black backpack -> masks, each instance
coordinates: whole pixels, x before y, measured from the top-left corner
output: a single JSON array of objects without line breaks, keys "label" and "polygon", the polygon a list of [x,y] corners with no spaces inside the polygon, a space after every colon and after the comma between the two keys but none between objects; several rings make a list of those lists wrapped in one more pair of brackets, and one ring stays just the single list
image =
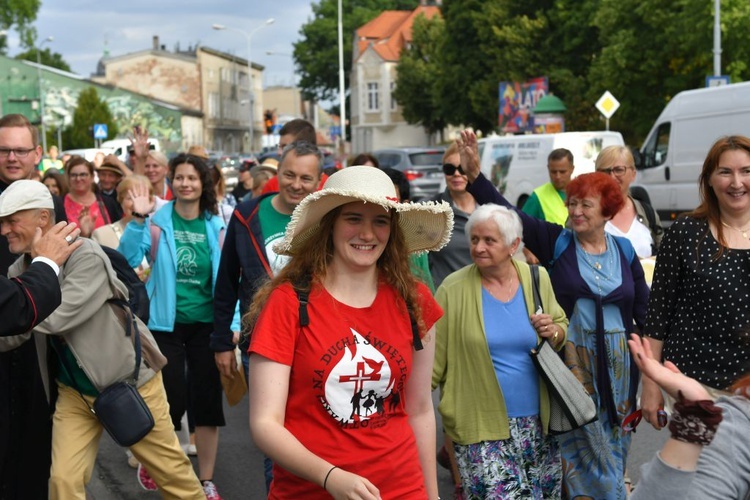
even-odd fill
[{"label": "black backpack", "polygon": [[143,323],[148,324],[150,303],[147,291],[145,285],[139,278],[124,256],[116,250],[102,245],[101,247],[109,259],[118,279],[125,284],[128,290],[128,302],[133,313],[141,319]]}]

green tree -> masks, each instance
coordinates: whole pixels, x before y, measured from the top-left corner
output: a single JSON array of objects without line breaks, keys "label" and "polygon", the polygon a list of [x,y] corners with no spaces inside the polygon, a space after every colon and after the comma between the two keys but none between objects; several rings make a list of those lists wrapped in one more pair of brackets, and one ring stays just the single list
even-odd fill
[{"label": "green tree", "polygon": [[[22,47],[33,47],[36,36],[36,31],[33,25],[41,4],[41,0],[0,0],[0,30],[7,30],[11,28],[15,29],[18,33]],[[7,50],[7,35],[0,37],[0,54],[5,54]]]},{"label": "green tree", "polygon": [[[71,68],[59,53],[53,53],[48,46],[39,52],[40,60],[43,65],[59,69],[70,72]],[[36,62],[37,60],[37,48],[32,48],[15,56],[15,59]]]},{"label": "green tree", "polygon": [[89,87],[79,94],[76,108],[74,112],[72,124],[63,130],[63,142],[67,149],[89,148],[94,146],[93,129],[94,124],[105,124],[109,127],[107,139],[111,139],[117,136],[117,125],[108,106],[104,100],[100,99],[95,87]]},{"label": "green tree", "polygon": [[[338,38],[337,24],[338,16],[337,0],[321,0],[312,4],[313,18],[300,29],[301,40],[294,44],[294,60],[300,79],[298,84],[306,98],[321,100],[329,100],[338,95],[339,89]],[[352,62],[352,45],[354,31],[376,17],[384,10],[413,10],[419,4],[419,0],[342,0],[342,21],[344,54],[345,90],[349,90],[349,78]]]},{"label": "green tree", "polygon": [[408,123],[422,125],[429,134],[442,132],[447,124],[440,101],[439,87],[435,84],[442,76],[442,66],[440,58],[445,30],[445,24],[440,16],[435,16],[431,19],[426,19],[422,14],[415,18],[412,29],[412,42],[410,47],[402,52],[396,70],[397,75],[394,96],[402,108],[403,117]]}]

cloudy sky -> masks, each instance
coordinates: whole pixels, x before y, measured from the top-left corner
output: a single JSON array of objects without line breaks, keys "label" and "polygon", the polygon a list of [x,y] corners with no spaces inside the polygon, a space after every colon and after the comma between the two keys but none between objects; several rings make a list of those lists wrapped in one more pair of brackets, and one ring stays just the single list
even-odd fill
[{"label": "cloudy sky", "polygon": [[[152,48],[152,36],[158,35],[161,43],[172,51],[178,42],[182,49],[199,44],[245,57],[247,53],[247,38],[236,31],[214,31],[211,26],[216,23],[249,32],[262,25],[271,17],[275,22],[257,31],[252,37],[252,61],[265,66],[264,84],[269,85],[288,85],[292,77],[293,65],[291,57],[292,43],[299,39],[299,29],[312,15],[310,0],[181,0],[43,0],[36,23],[40,41],[51,35],[55,40],[48,44],[53,51],[61,54],[75,72],[87,76],[95,71],[97,62],[102,56],[106,41],[111,57]],[[16,34],[12,31],[9,35],[9,55],[13,56],[20,51]],[[266,55],[269,50],[280,55]]]}]

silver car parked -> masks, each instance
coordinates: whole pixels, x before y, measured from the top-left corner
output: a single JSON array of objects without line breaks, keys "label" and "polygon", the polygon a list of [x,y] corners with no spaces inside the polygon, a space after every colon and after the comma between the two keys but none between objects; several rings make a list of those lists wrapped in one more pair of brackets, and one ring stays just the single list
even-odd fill
[{"label": "silver car parked", "polygon": [[431,197],[439,192],[441,180],[443,179],[442,166],[442,159],[446,148],[440,146],[436,147],[414,147],[382,149],[371,153],[378,160],[381,168],[391,168],[401,171],[406,177],[410,184],[410,200],[415,201]]}]

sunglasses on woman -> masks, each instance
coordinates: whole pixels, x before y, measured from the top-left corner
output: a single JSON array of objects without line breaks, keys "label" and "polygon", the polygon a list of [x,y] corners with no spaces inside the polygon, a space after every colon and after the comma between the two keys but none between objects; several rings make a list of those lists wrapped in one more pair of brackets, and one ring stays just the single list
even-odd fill
[{"label": "sunglasses on woman", "polygon": [[461,176],[466,174],[460,165],[454,165],[450,163],[445,163],[447,164],[443,164],[442,168],[445,175],[450,176],[454,175],[457,170]]}]

